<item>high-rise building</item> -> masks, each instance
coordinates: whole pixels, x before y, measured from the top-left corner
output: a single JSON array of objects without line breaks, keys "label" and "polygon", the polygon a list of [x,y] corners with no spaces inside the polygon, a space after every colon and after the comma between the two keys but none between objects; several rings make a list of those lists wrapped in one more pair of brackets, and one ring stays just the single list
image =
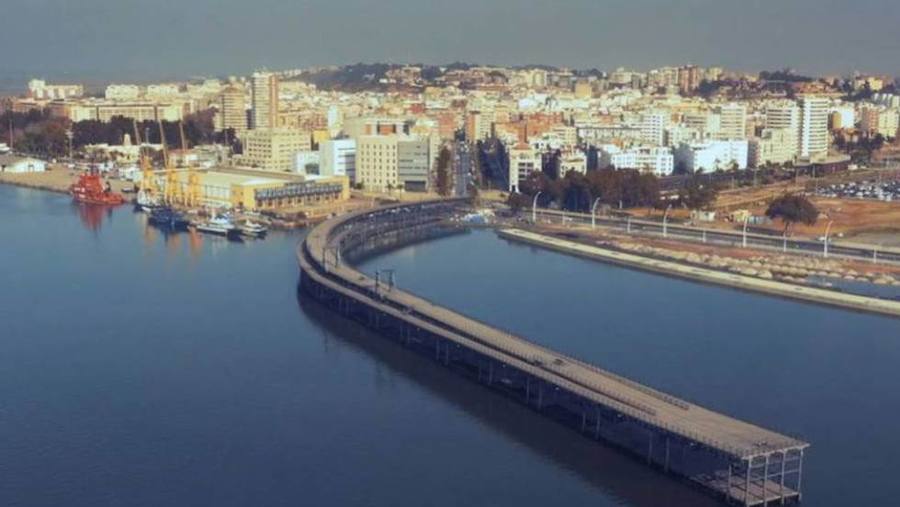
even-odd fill
[{"label": "high-rise building", "polygon": [[826,97],[807,95],[800,97],[800,147],[799,156],[804,159],[815,160],[821,160],[827,156],[829,143],[828,121],[829,101]]},{"label": "high-rise building", "polygon": [[663,146],[665,139],[665,133],[668,123],[668,114],[663,112],[653,112],[641,115],[641,121],[640,125],[641,133],[641,137],[644,142],[657,146]]},{"label": "high-rise building", "polygon": [[718,138],[722,140],[739,140],[747,138],[747,131],[746,127],[747,115],[746,107],[743,104],[731,103],[723,105],[719,108],[720,122],[718,134]]},{"label": "high-rise building", "polygon": [[791,146],[791,150],[796,157],[799,153],[800,147],[800,132],[801,128],[800,117],[801,116],[800,109],[794,101],[783,101],[781,102],[773,102],[767,105],[765,109],[765,128],[773,130],[785,130],[789,132],[789,139],[785,141]]},{"label": "high-rise building", "polygon": [[678,80],[679,90],[683,95],[687,95],[691,94],[699,88],[703,75],[702,69],[693,65],[688,65],[679,68],[678,73]]},{"label": "high-rise building", "polygon": [[251,100],[252,98],[252,128],[257,129],[272,128],[277,126],[279,92],[277,75],[267,72],[255,72],[252,77]]},{"label": "high-rise building", "polygon": [[466,119],[465,132],[467,141],[474,142],[486,139],[492,136],[493,132],[494,114],[490,111],[470,111]]},{"label": "high-rise building", "polygon": [[217,126],[219,130],[233,129],[239,133],[247,130],[247,115],[244,90],[240,87],[235,85],[230,85],[223,90],[219,97],[218,105]]}]

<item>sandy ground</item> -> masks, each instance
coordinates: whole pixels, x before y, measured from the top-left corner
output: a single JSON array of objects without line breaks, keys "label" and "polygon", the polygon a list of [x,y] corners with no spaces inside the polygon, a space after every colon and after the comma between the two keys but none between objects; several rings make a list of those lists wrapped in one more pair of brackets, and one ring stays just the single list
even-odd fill
[{"label": "sandy ground", "polygon": [[[820,218],[814,226],[794,225],[794,234],[803,236],[816,237],[824,235],[829,222],[833,221],[831,235],[841,235],[845,240],[854,237],[858,239],[861,234],[872,234],[880,238],[876,243],[883,241],[900,241],[900,202],[867,201],[854,199],[845,199],[813,197],[812,201],[820,211]],[[779,220],[764,227],[774,230],[781,231],[784,227],[783,223]],[[761,214],[765,212],[764,206],[750,209],[755,214]]]},{"label": "sandy ground", "polygon": [[[79,172],[60,166],[55,166],[48,171],[37,173],[0,173],[0,183],[34,188],[56,192],[65,193],[69,192],[69,187],[77,180]],[[129,181],[123,181],[115,179],[107,179],[114,191],[121,192],[125,189],[133,189],[134,185]]]}]

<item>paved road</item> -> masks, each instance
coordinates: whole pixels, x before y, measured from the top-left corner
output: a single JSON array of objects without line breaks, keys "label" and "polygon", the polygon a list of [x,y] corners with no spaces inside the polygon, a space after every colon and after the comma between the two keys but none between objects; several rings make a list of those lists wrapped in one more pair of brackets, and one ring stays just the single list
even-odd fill
[{"label": "paved road", "polygon": [[[596,216],[596,227],[611,228],[631,233],[665,237],[671,239],[737,247],[744,245],[753,248],[758,248],[789,253],[801,253],[825,256],[825,246],[823,242],[750,232],[745,235],[741,232],[712,229],[676,224],[605,216]],[[829,240],[827,256],[883,263],[900,264],[900,249]],[[539,209],[536,214],[539,223],[574,224],[591,225],[592,219],[590,214],[563,212],[553,210]]]}]

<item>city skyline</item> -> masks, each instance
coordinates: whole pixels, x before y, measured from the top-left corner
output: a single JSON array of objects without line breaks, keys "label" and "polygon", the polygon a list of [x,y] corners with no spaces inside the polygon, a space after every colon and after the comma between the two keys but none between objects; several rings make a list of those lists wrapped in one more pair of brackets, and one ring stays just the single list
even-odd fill
[{"label": "city skyline", "polygon": [[790,67],[809,74],[846,74],[856,70],[894,75],[900,68],[897,53],[900,42],[886,41],[883,36],[900,14],[900,5],[879,0],[849,3],[832,0],[797,0],[790,2],[750,2],[691,0],[674,5],[658,0],[595,3],[580,0],[563,3],[533,2],[526,7],[504,0],[483,4],[467,0],[441,5],[422,5],[403,0],[375,4],[352,0],[338,6],[319,0],[296,4],[265,0],[251,4],[234,0],[154,3],[151,7],[97,0],[86,0],[75,6],[56,0],[4,0],[5,9],[27,18],[44,20],[40,43],[21,44],[34,35],[28,24],[11,24],[0,36],[2,46],[17,49],[6,54],[3,79],[20,79],[24,75],[97,81],[184,78],[188,76],[242,74],[261,67],[274,69],[365,62],[444,64],[459,61],[491,65],[549,65],[610,70],[620,66],[642,69],[688,63],[704,66],[716,65],[748,72]]}]

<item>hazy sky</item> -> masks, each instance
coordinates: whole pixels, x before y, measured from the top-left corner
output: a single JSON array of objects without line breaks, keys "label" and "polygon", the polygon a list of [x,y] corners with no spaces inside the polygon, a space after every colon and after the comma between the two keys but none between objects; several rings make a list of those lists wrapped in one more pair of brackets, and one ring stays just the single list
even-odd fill
[{"label": "hazy sky", "polygon": [[693,63],[748,70],[757,70],[788,66],[807,72],[826,73],[860,70],[900,74],[900,0],[140,0],[0,0],[0,48],[0,80],[26,75],[73,76],[82,79],[144,79],[247,72],[258,67],[277,69],[323,64],[381,61],[443,63],[459,60],[483,63],[516,64],[537,63],[610,69],[620,65],[644,69],[667,64]]}]

